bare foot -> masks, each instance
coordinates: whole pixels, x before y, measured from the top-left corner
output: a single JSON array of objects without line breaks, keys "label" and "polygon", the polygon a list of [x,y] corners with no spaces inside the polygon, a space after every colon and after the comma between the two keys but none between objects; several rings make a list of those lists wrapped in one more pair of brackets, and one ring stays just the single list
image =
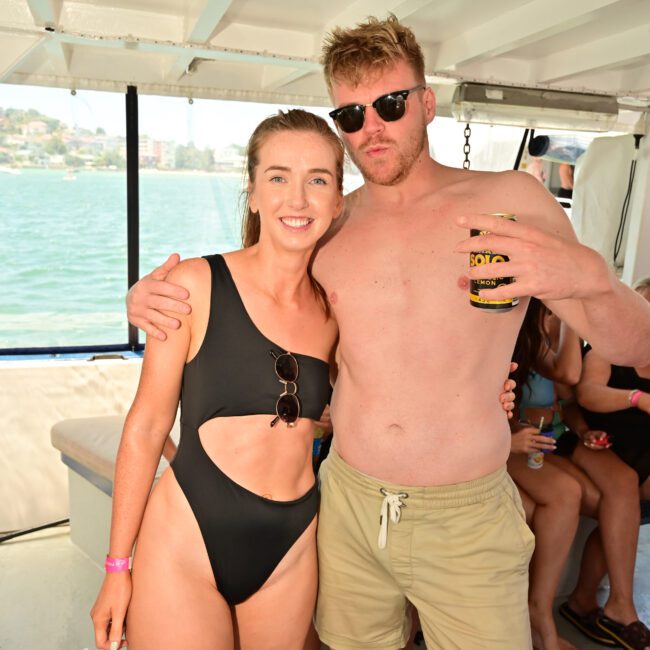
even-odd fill
[{"label": "bare foot", "polygon": [[566,640],[558,636],[557,629],[552,614],[547,615],[543,615],[532,606],[529,609],[531,624],[531,630],[533,646],[534,650],[578,650],[575,646]]},{"label": "bare foot", "polygon": [[532,629],[533,650],[578,650],[574,645],[556,634],[544,638],[534,629]]}]

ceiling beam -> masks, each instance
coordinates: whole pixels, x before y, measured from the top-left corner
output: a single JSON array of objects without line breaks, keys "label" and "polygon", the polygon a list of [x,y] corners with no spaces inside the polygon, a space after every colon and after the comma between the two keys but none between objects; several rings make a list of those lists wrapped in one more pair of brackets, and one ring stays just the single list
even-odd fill
[{"label": "ceiling beam", "polygon": [[627,31],[616,33],[601,39],[573,47],[550,55],[538,63],[536,76],[543,82],[550,83],[596,70],[621,66],[634,59],[645,58],[650,61],[650,24],[645,24]]},{"label": "ceiling beam", "polygon": [[48,59],[52,64],[57,75],[66,75],[70,73],[70,66],[73,49],[71,45],[59,42],[55,39],[47,38],[43,44],[43,48],[46,50]]},{"label": "ceiling beam", "polygon": [[280,66],[265,66],[262,73],[261,85],[261,89],[265,91],[276,91],[310,73],[310,71],[306,71],[302,69],[282,67]]},{"label": "ceiling beam", "polygon": [[478,58],[503,54],[517,48],[566,31],[589,21],[597,10],[616,3],[621,0],[536,0],[522,4],[511,11],[500,14],[494,18],[440,44],[437,58],[432,67],[439,70],[453,70]]},{"label": "ceiling beam", "polygon": [[9,78],[35,51],[41,47],[47,36],[39,34],[30,39],[16,39],[9,37],[3,38],[2,57],[0,60],[0,83],[6,82]]},{"label": "ceiling beam", "polygon": [[60,18],[62,4],[62,0],[27,0],[27,5],[36,25],[40,27],[49,26],[53,27],[58,25]]},{"label": "ceiling beam", "polygon": [[[202,10],[192,19],[188,19],[188,28],[186,32],[186,40],[191,43],[203,44],[208,42],[216,31],[223,16],[231,4],[233,0],[206,0]],[[189,67],[195,56],[190,52],[183,52],[176,59],[165,74],[165,79],[172,81],[179,81],[188,73]]]},{"label": "ceiling beam", "polygon": [[206,43],[211,39],[218,26],[222,18],[232,3],[232,0],[206,0],[203,8],[194,19],[192,24],[188,26],[186,33],[186,40],[195,43]]},{"label": "ceiling beam", "polygon": [[343,11],[327,21],[321,33],[322,37],[336,27],[348,27],[365,20],[369,16],[376,16],[382,18],[392,13],[402,20],[406,19],[420,9],[428,5],[432,4],[433,0],[357,0],[348,5]]},{"label": "ceiling beam", "polygon": [[[98,36],[93,34],[65,31],[67,32],[56,31],[50,33],[48,37],[62,43],[109,49],[124,49],[162,54],[169,54],[178,55],[186,53],[194,58],[201,58],[218,61],[229,61],[269,65],[278,65],[298,68],[310,71],[320,70],[320,64],[312,58],[275,53],[267,50],[261,51],[231,48],[207,44],[201,45],[170,41],[160,41],[152,39],[138,38],[131,35]],[[0,25],[0,32],[20,37],[44,38],[39,31],[14,28],[4,29]]]}]

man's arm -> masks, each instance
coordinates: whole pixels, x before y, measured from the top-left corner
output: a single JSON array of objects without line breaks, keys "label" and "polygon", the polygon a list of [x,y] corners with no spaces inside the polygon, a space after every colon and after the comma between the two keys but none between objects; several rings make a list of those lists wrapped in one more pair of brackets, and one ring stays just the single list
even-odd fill
[{"label": "man's arm", "polygon": [[504,209],[517,214],[521,220],[517,222],[486,214],[475,214],[459,217],[457,222],[460,227],[486,230],[492,233],[464,240],[455,248],[459,252],[468,253],[472,251],[491,250],[507,255],[511,261],[474,267],[467,272],[471,279],[506,276],[515,277],[515,283],[480,292],[484,297],[494,299],[530,296],[538,297],[582,338],[586,339],[602,356],[619,365],[640,366],[650,363],[650,303],[617,279],[602,257],[596,251],[579,243],[563,210],[546,190],[528,174],[510,172],[502,175],[502,186],[497,189],[503,198]]},{"label": "man's arm", "polygon": [[190,305],[185,302],[189,297],[189,291],[183,287],[166,281],[167,275],[180,261],[179,254],[173,253],[163,264],[142,278],[129,290],[126,299],[128,321],[135,326],[143,330],[149,335],[163,341],[168,337],[161,328],[176,329],[180,328],[180,321],[161,312],[163,310],[184,315],[191,313]]}]

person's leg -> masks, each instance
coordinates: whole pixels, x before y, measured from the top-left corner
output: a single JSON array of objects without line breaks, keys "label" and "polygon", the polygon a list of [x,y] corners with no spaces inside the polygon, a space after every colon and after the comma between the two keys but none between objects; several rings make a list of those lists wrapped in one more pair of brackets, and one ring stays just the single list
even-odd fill
[{"label": "person's leg", "polygon": [[650,500],[650,477],[648,477],[640,487],[640,498],[646,500]]},{"label": "person's leg", "polygon": [[319,584],[315,623],[320,639],[333,650],[399,650],[407,643],[410,629],[410,614],[405,596],[393,577],[394,538],[392,529],[385,548],[378,548],[379,516],[384,497],[380,491],[382,485],[371,478],[357,472],[343,461],[333,448],[320,469],[321,508],[319,513],[318,538]]},{"label": "person's leg", "polygon": [[408,599],[417,607],[427,647],[449,650],[525,650],[531,648],[531,634],[527,603],[528,589],[528,566],[535,539],[526,524],[520,498],[512,481],[504,469],[474,481],[433,489],[425,507],[418,511],[409,502],[405,515],[413,525],[412,544],[412,580],[406,591]]},{"label": "person's leg", "polygon": [[529,600],[530,617],[534,647],[540,650],[554,650],[573,647],[568,642],[558,637],[553,615],[553,602],[577,528],[582,492],[581,486],[574,478],[548,461],[539,469],[528,468],[525,454],[510,455],[508,470],[515,482],[523,488],[537,504],[532,523],[532,528],[535,534],[535,551],[531,560]]},{"label": "person's leg", "polygon": [[521,486],[517,485],[518,490],[521,500],[525,515],[526,523],[530,526],[532,523],[536,506],[537,505],[534,501]]},{"label": "person's leg", "polygon": [[595,451],[579,445],[574,452],[572,460],[590,476],[601,492],[601,501],[598,515],[601,544],[593,534],[586,547],[578,585],[568,600],[574,611],[585,613],[594,607],[596,600],[595,590],[602,579],[603,564],[607,567],[610,583],[610,594],[604,609],[608,617],[625,624],[638,619],[633,600],[633,580],[640,519],[638,477],[636,473],[609,450]]},{"label": "person's leg", "polygon": [[143,520],[134,556],[132,573],[133,591],[127,615],[127,639],[130,650],[176,650],[181,647],[199,650],[231,650],[234,644],[232,620],[230,608],[215,586],[213,573],[199,528],[189,505],[182,495],[175,499],[175,519],[172,527],[168,523],[169,510],[157,490],[176,480],[170,471],[165,473],[150,500]]},{"label": "person's leg", "polygon": [[582,493],[580,507],[580,514],[593,519],[597,519],[600,505],[601,494],[594,482],[589,477],[585,472],[572,461],[567,458],[558,455],[552,454],[547,456],[546,460],[571,476],[576,479],[581,488]]},{"label": "person's leg", "polygon": [[234,619],[236,646],[242,650],[303,650],[308,637],[313,615],[317,589],[316,522],[315,519],[294,544],[259,591],[255,593],[242,603],[234,606]]}]

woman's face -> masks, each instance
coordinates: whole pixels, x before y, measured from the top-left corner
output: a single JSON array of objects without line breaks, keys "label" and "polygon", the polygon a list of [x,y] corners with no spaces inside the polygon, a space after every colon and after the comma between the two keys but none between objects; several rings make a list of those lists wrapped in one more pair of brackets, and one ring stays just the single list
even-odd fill
[{"label": "woman's face", "polygon": [[330,142],[316,133],[284,131],[266,136],[259,150],[259,160],[249,192],[249,204],[252,211],[260,214],[260,241],[269,240],[291,250],[312,250],[318,241],[325,233],[342,208],[342,196],[337,187],[337,161],[335,152]]}]

